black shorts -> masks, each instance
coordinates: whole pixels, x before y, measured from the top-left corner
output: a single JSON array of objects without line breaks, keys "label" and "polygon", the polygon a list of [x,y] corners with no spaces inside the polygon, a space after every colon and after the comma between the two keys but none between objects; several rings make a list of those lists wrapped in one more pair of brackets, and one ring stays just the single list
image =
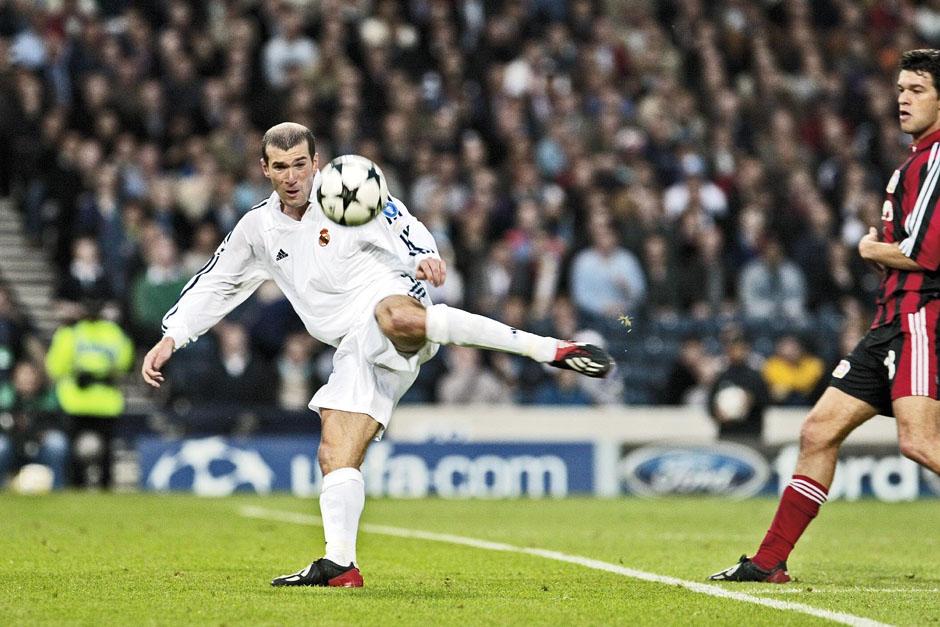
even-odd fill
[{"label": "black shorts", "polygon": [[916,312],[900,314],[894,322],[870,330],[852,351],[833,371],[830,385],[875,407],[881,415],[893,416],[892,401],[906,396],[925,396],[938,399],[938,381],[937,329],[940,310],[940,301],[932,301]]},{"label": "black shorts", "polygon": [[899,333],[899,324],[893,323],[869,331],[852,351],[833,370],[830,385],[875,407],[881,415],[893,416],[890,394],[890,381],[888,377],[888,370],[884,364],[893,343],[897,341]]}]

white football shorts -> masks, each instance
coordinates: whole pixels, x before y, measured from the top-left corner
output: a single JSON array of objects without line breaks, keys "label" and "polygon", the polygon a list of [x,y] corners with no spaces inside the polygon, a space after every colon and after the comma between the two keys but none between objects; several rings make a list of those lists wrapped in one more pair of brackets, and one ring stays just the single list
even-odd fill
[{"label": "white football shorts", "polygon": [[367,414],[381,424],[376,440],[381,438],[399,401],[417,378],[421,365],[431,359],[438,351],[439,345],[429,341],[415,354],[401,354],[382,332],[374,315],[375,306],[383,299],[392,295],[405,295],[413,297],[426,307],[432,304],[423,283],[417,281],[407,275],[402,275],[399,280],[384,282],[373,292],[366,307],[351,309],[360,311],[359,318],[337,346],[333,359],[333,369],[327,382],[315,393],[308,406],[318,413],[323,408]]}]

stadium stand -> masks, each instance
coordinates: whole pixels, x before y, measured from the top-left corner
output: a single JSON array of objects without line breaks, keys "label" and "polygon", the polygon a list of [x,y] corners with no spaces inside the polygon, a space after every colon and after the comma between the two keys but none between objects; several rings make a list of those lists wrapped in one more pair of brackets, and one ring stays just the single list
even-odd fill
[{"label": "stadium stand", "polygon": [[[623,404],[657,404],[686,339],[700,337],[707,355],[719,358],[719,331],[732,320],[745,326],[757,357],[770,356],[779,337],[793,334],[828,365],[842,349],[839,340],[864,324],[878,277],[858,260],[854,245],[870,224],[878,224],[883,182],[907,145],[894,119],[890,78],[901,50],[940,43],[934,3],[830,0],[784,2],[575,0],[287,2],[90,0],[58,3],[0,4],[0,198],[0,275],[42,341],[70,317],[65,278],[78,272],[87,287],[87,267],[73,257],[80,237],[95,244],[100,279],[140,349],[159,332],[157,310],[246,211],[270,192],[257,164],[261,130],[284,119],[314,128],[322,162],[350,151],[381,162],[391,187],[432,230],[461,280],[439,299],[548,333],[571,300],[579,306],[573,328],[600,333],[618,360]],[[187,373],[175,388],[152,398],[130,383],[129,411],[166,430],[277,428],[272,414],[297,412],[287,393],[272,395],[254,417],[224,426],[212,423],[212,401],[190,385],[199,378],[243,373],[200,372],[201,364],[218,362],[222,331],[185,350],[172,366]],[[277,292],[266,286],[234,315],[266,380],[283,377],[288,338],[300,325]],[[573,270],[598,234],[608,232],[630,267],[610,274],[604,307],[584,307],[585,274]],[[544,370],[485,357],[480,365],[523,403],[554,381]],[[329,349],[314,343],[290,371],[293,387],[323,380],[329,368]],[[449,362],[444,354],[427,367],[405,402],[433,403]],[[781,305],[757,302],[763,283],[780,285],[780,267],[795,301]]]}]

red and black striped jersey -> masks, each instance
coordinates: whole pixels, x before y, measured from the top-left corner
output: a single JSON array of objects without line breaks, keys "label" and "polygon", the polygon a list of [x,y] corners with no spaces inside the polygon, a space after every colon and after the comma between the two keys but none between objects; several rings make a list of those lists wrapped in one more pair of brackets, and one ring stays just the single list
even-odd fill
[{"label": "red and black striped jersey", "polygon": [[903,253],[921,266],[923,271],[906,271],[888,268],[882,280],[876,300],[877,307],[872,328],[891,323],[901,314],[917,312],[927,301],[940,299],[940,213],[937,209],[940,198],[940,131],[936,131],[912,145],[910,156],[893,174],[886,188],[887,196],[882,208],[883,242],[898,243]]}]

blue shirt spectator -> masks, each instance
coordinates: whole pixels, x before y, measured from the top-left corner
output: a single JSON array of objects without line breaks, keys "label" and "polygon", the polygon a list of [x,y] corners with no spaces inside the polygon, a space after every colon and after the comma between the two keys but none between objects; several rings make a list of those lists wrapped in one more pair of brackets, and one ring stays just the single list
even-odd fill
[{"label": "blue shirt spectator", "polygon": [[760,257],[746,264],[741,273],[739,283],[739,296],[742,302],[746,317],[766,320],[783,318],[793,321],[801,321],[805,319],[806,283],[803,273],[798,266],[786,257],[779,241],[774,238],[768,238],[761,247]]},{"label": "blue shirt spectator", "polygon": [[573,264],[570,282],[572,298],[579,309],[594,316],[616,316],[635,311],[644,304],[646,293],[646,282],[642,268],[635,255],[618,245],[616,235],[609,224],[596,224],[591,228],[592,245],[576,255]]}]

